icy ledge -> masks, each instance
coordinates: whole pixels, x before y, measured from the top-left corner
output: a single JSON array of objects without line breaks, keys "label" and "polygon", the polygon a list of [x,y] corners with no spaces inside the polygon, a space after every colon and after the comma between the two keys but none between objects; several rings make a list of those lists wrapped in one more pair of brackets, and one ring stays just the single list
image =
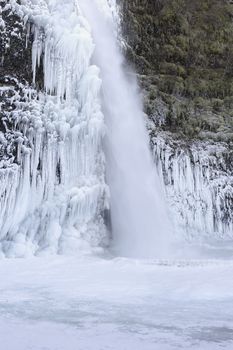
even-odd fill
[{"label": "icy ledge", "polygon": [[172,217],[178,236],[183,232],[184,237],[189,240],[194,242],[206,240],[211,241],[222,240],[226,241],[233,238],[233,176],[232,159],[233,155],[230,151],[230,146],[224,143],[204,142],[199,141],[187,142],[172,139],[171,135],[164,133],[157,135],[152,133],[152,144],[154,151],[154,155],[167,196],[171,211]]},{"label": "icy ledge", "polygon": [[[19,257],[32,254],[84,252],[107,245],[107,232],[104,221],[104,215],[108,207],[108,189],[105,183],[105,161],[101,143],[105,132],[104,118],[101,112],[99,93],[101,85],[98,68],[90,64],[94,48],[89,26],[81,15],[76,1],[70,0],[65,1],[22,0],[20,6],[15,0],[11,0],[2,11],[11,9],[20,17],[33,33],[34,39],[32,47],[32,66],[34,81],[36,81],[37,68],[43,64],[45,93],[39,93],[29,87],[23,87],[16,81],[17,88],[6,87],[1,89],[5,99],[13,107],[6,117],[14,123],[13,142],[17,151],[11,160],[6,159],[1,162],[0,175],[0,249],[3,255]],[[0,134],[2,144],[7,146],[7,132]]]}]

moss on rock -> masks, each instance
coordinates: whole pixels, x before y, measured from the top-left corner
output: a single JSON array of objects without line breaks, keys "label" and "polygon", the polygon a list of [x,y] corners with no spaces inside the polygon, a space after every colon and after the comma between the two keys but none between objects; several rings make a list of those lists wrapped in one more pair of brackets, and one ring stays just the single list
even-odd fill
[{"label": "moss on rock", "polygon": [[[122,22],[123,34],[127,44],[126,54],[127,58],[136,68],[142,86],[145,90],[145,99],[146,111],[152,116],[156,111],[156,100],[161,106],[161,100],[165,107],[166,121],[163,127],[187,137],[199,137],[208,131],[208,137],[215,133],[232,134],[233,68],[233,4],[226,0],[121,0],[123,17]],[[215,125],[218,118],[219,128]]]}]

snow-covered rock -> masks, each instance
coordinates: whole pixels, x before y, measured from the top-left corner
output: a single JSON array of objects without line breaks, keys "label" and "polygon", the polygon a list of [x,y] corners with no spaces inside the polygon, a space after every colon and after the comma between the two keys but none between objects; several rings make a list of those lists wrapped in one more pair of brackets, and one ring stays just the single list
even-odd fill
[{"label": "snow-covered rock", "polygon": [[233,238],[233,175],[232,160],[233,154],[231,150],[231,145],[223,143],[216,143],[209,141],[202,142],[198,140],[190,142],[172,138],[171,134],[166,133],[152,134],[152,146],[154,150],[154,155],[167,196],[172,216],[178,236],[182,231],[186,239],[197,241],[202,241],[203,239],[214,240],[228,240]]},{"label": "snow-covered rock", "polygon": [[[88,24],[82,16],[76,2],[72,0],[64,2],[44,1],[22,1],[20,5],[17,1],[11,0],[1,9],[17,17],[22,22],[26,33],[25,48],[31,45],[33,81],[34,88],[28,81],[23,83],[14,77],[9,77],[10,85],[6,82],[0,87],[2,112],[1,119],[3,126],[0,136],[1,167],[0,172],[0,232],[1,250],[8,256],[22,256],[41,252],[62,253],[73,251],[88,250],[92,247],[105,246],[107,235],[104,220],[105,211],[108,210],[108,189],[105,183],[105,161],[102,149],[102,141],[105,131],[104,119],[100,107],[99,93],[101,85],[98,68],[90,63],[94,47]],[[37,78],[37,70],[40,75],[42,69],[44,77],[43,90],[38,91]],[[29,41],[33,37],[33,43]]]}]

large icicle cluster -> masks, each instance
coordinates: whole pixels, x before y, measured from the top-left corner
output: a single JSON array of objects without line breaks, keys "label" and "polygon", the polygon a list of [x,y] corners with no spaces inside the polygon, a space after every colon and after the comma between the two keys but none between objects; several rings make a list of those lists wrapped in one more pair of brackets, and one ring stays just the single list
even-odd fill
[{"label": "large icicle cluster", "polygon": [[[32,91],[29,87],[22,89],[21,93],[11,96],[9,102],[15,108],[11,115],[14,125],[14,144],[17,151],[13,162],[2,161],[0,168],[0,239],[1,251],[7,256],[22,256],[44,252],[56,253],[77,252],[106,244],[107,236],[104,220],[104,213],[108,208],[108,190],[105,183],[105,162],[102,147],[102,139],[105,131],[104,120],[101,112],[99,94],[101,83],[97,67],[90,64],[94,47],[88,25],[81,15],[76,1],[70,0],[62,1],[22,0],[20,6],[15,0],[11,0],[8,5],[24,20],[25,26],[29,26],[34,36],[32,51],[32,66],[35,83],[38,66],[43,66],[45,92]],[[0,134],[3,144],[4,135]]]},{"label": "large icicle cluster", "polygon": [[227,145],[223,143],[217,145],[213,143],[196,141],[188,144],[183,143],[179,140],[170,139],[165,133],[153,138],[154,152],[155,158],[160,170],[160,175],[163,180],[170,205],[175,227],[179,235],[183,227],[183,232],[186,238],[196,241],[221,239],[228,240],[233,238],[233,197],[232,156]]}]

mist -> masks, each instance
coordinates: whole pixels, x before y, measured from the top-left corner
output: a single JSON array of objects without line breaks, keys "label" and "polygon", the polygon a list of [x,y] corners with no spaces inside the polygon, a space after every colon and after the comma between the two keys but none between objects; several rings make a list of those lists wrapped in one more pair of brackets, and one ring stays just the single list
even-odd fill
[{"label": "mist", "polygon": [[93,38],[96,46],[93,61],[100,69],[100,74],[102,81],[102,96],[103,110],[107,127],[107,133],[105,141],[105,147],[107,174],[107,182],[110,188],[111,223],[113,240],[112,248],[118,255],[138,257],[160,257],[168,254],[170,243],[170,233],[171,229],[159,178],[152,160],[142,105],[135,76],[129,68],[127,68],[117,40],[115,29],[111,16],[104,15],[97,2],[90,0],[83,0],[80,5],[85,16],[91,24]]}]

